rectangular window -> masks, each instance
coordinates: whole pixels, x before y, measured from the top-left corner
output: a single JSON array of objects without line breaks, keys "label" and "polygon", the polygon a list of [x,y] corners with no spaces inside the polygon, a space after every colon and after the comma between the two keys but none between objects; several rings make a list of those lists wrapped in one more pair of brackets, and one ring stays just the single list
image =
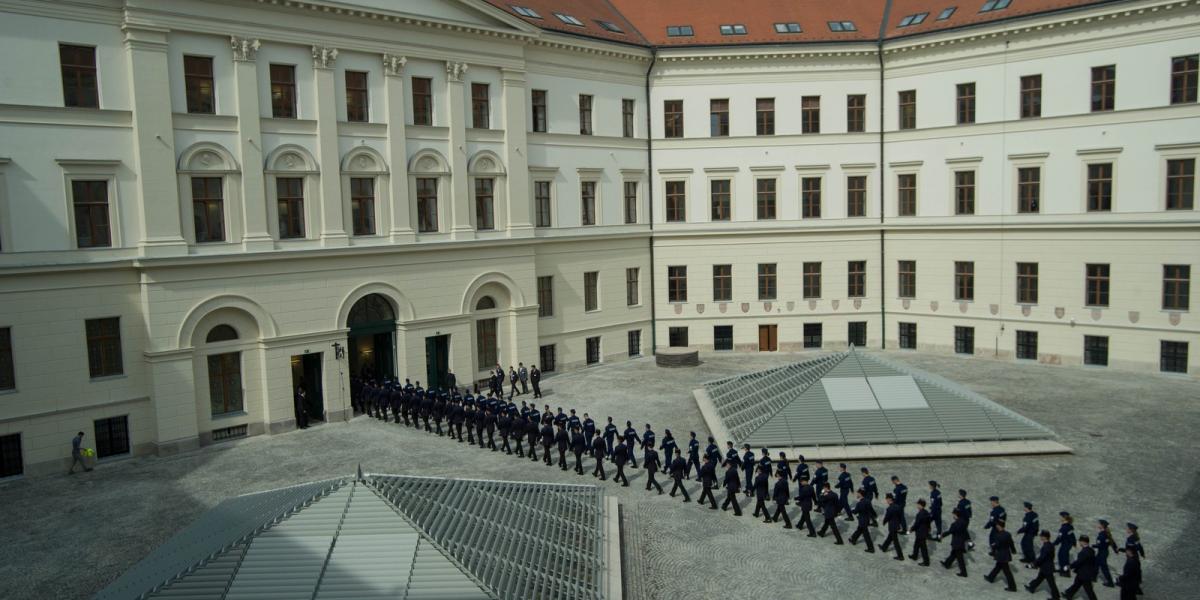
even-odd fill
[{"label": "rectangular window", "polygon": [[714,345],[714,350],[721,351],[728,351],[734,349],[733,342],[733,326],[729,325],[717,325],[713,327]]},{"label": "rectangular window", "polygon": [[95,420],[94,425],[96,444],[96,458],[103,458],[130,453],[130,446],[128,420],[128,415]]},{"label": "rectangular window", "polygon": [[1037,118],[1041,116],[1042,100],[1042,76],[1038,74],[1023,76],[1020,79],[1020,116],[1022,119],[1029,118]]},{"label": "rectangular window", "polygon": [[668,327],[668,339],[670,347],[688,347],[688,327],[685,326],[681,327]]},{"label": "rectangular window", "polygon": [[682,138],[684,121],[682,100],[664,100],[664,137],[669,138]]},{"label": "rectangular window", "polygon": [[471,90],[472,114],[472,127],[478,129],[486,129],[490,128],[490,86],[486,83],[471,83]]},{"label": "rectangular window", "polygon": [[710,135],[713,137],[729,136],[729,101],[726,99],[712,99],[710,102]]},{"label": "rectangular window", "polygon": [[598,272],[584,272],[584,305],[585,312],[589,312],[599,310],[598,289]]},{"label": "rectangular window", "polygon": [[802,133],[807,134],[815,134],[820,133],[820,96],[803,96],[801,102],[802,116]]},{"label": "rectangular window", "polygon": [[758,98],[756,101],[756,131],[757,135],[774,135],[775,131],[775,102],[774,98]]},{"label": "rectangular window", "polygon": [[277,187],[277,202],[279,239],[305,238],[304,189],[304,178],[291,178],[281,177],[276,179]]},{"label": "rectangular window", "polygon": [[686,219],[686,187],[684,181],[668,181],[665,185],[666,189],[665,200],[666,213],[665,216],[667,222],[684,222]]},{"label": "rectangular window", "polygon": [[223,180],[219,177],[191,177],[191,188],[195,239],[196,243],[217,242],[224,241]]},{"label": "rectangular window", "polygon": [[539,359],[541,366],[542,373],[554,372],[556,368],[556,346],[553,344],[539,346]]},{"label": "rectangular window", "polygon": [[866,261],[858,260],[860,261],[848,261],[847,274],[847,296],[851,298],[861,298],[865,296]]},{"label": "rectangular window", "polygon": [[585,181],[581,183],[581,224],[585,226],[591,226],[596,224],[596,182],[592,181]]},{"label": "rectangular window", "polygon": [[4,327],[0,329],[0,390],[11,390],[15,389],[15,372],[11,334],[11,327]]},{"label": "rectangular window", "polygon": [[580,94],[578,97],[579,111],[579,133],[582,135],[592,135],[593,131],[592,122],[592,111],[593,95]]},{"label": "rectangular window", "polygon": [[775,300],[777,295],[776,274],[777,269],[775,263],[760,263],[758,266],[758,300]]},{"label": "rectangular window", "polygon": [[962,354],[974,355],[974,327],[955,326],[954,336],[955,344],[955,353]]},{"label": "rectangular window", "polygon": [[1194,203],[1195,175],[1195,159],[1190,158],[1186,159],[1173,159],[1167,161],[1167,176],[1166,209],[1171,210],[1192,210]]},{"label": "rectangular window", "polygon": [[272,114],[273,118],[297,118],[295,66],[291,65],[270,64],[269,68]]},{"label": "rectangular window", "polygon": [[1171,87],[1170,100],[1171,104],[1192,103],[1197,102],[1197,93],[1198,71],[1200,71],[1200,55],[1193,54],[1187,56],[1173,57],[1171,61]]},{"label": "rectangular window", "polygon": [[713,302],[728,302],[732,300],[732,265],[724,264],[726,265],[713,265],[712,270]]},{"label": "rectangular window", "polygon": [[[710,181],[710,221],[729,221],[731,218],[731,181],[726,179],[719,179]],[[671,195],[669,189],[667,194]],[[670,214],[670,208],[667,213]]]},{"label": "rectangular window", "polygon": [[668,266],[668,302],[687,302],[687,266]]},{"label": "rectangular window", "polygon": [[369,122],[369,100],[368,73],[360,71],[345,71],[345,79],[347,122]]},{"label": "rectangular window", "polygon": [[916,90],[899,91],[899,130],[916,129]]},{"label": "rectangular window", "polygon": [[803,323],[803,347],[807,349],[821,349],[823,342],[823,327],[822,323]]},{"label": "rectangular window", "polygon": [[777,179],[758,179],[756,182],[756,198],[757,218],[760,220],[771,220],[776,218],[776,193]]},{"label": "rectangular window", "polygon": [[598,336],[586,338],[586,363],[590,365],[599,363],[601,359],[600,342],[601,338]]},{"label": "rectangular window", "polygon": [[476,230],[491,230],[495,228],[494,215],[494,179],[490,178],[477,178],[475,181],[475,206]]},{"label": "rectangular window", "polygon": [[429,126],[433,124],[433,112],[432,81],[430,78],[412,77],[413,120],[413,124],[419,126]]},{"label": "rectangular window", "polygon": [[626,224],[634,224],[638,222],[638,197],[637,193],[638,183],[633,181],[626,181],[624,184],[624,219]]},{"label": "rectangular window", "polygon": [[85,321],[86,338],[90,377],[96,378],[123,374],[123,360],[119,317],[91,319]]},{"label": "rectangular window", "polygon": [[243,411],[243,396],[241,372],[240,351],[207,356],[211,415],[215,416]]},{"label": "rectangular window", "polygon": [[475,320],[476,336],[477,364],[482,365],[492,365],[497,364],[498,356],[497,327],[498,318]]},{"label": "rectangular window", "polygon": [[1085,305],[1102,307],[1109,305],[1110,268],[1108,264],[1086,264],[1086,292]]},{"label": "rectangular window", "polygon": [[1162,309],[1167,310],[1189,310],[1190,280],[1190,265],[1163,265],[1163,292]]},{"label": "rectangular window", "polygon": [[1187,373],[1188,367],[1188,342],[1172,341],[1160,340],[1160,371],[1164,372],[1181,373]]},{"label": "rectangular window", "polygon": [[916,182],[917,178],[916,174],[909,173],[897,175],[897,190],[898,194],[897,203],[897,212],[898,216],[916,216],[917,193]]},{"label": "rectangular window", "polygon": [[1112,163],[1096,163],[1087,165],[1087,211],[1092,212],[1107,212],[1112,210]]},{"label": "rectangular window", "polygon": [[537,276],[538,317],[550,317],[554,315],[553,289],[553,276]]},{"label": "rectangular window", "polygon": [[626,268],[626,286],[627,306],[637,306],[640,302],[640,269],[636,267]]},{"label": "rectangular window", "polygon": [[975,212],[975,185],[976,173],[972,170],[966,171],[956,171],[954,175],[955,179],[955,213],[958,215],[973,215]]},{"label": "rectangular window", "polygon": [[1038,356],[1038,333],[1035,331],[1022,331],[1018,330],[1016,333],[1016,358],[1027,360],[1037,360]]},{"label": "rectangular window", "polygon": [[532,90],[531,96],[532,124],[533,132],[544,133],[548,131],[547,104],[547,92],[544,90]]},{"label": "rectangular window", "polygon": [[635,100],[631,99],[622,99],[622,125],[623,137],[630,138],[634,137],[635,127]]},{"label": "rectangular window", "polygon": [[422,233],[437,232],[439,228],[438,209],[438,180],[434,178],[416,178],[418,221],[418,231]]},{"label": "rectangular window", "polygon": [[641,356],[641,330],[631,330],[627,332],[627,343],[628,347],[627,351],[628,357],[632,358]]},{"label": "rectangular window", "polygon": [[898,263],[898,296],[901,298],[915,298],[916,278],[916,261],[910,260],[900,260]]},{"label": "rectangular window", "polygon": [[803,298],[808,299],[815,299],[821,297],[822,285],[822,263],[818,262],[804,262],[802,266],[802,290]]},{"label": "rectangular window", "polygon": [[1036,304],[1038,301],[1038,263],[1017,263],[1016,267],[1017,271],[1017,302],[1023,304]]},{"label": "rectangular window", "polygon": [[23,474],[23,460],[21,438],[21,433],[14,433],[0,436],[0,479],[10,477],[18,476]]},{"label": "rectangular window", "polygon": [[375,179],[367,177],[356,177],[350,179],[351,197],[352,226],[353,236],[375,235]]},{"label": "rectangular window", "polygon": [[1040,167],[1023,167],[1018,169],[1018,213],[1040,213]]},{"label": "rectangular window", "polygon": [[847,96],[847,131],[852,133],[855,132],[864,132],[866,119],[865,108],[866,95],[860,94],[852,94]]},{"label": "rectangular window", "polygon": [[1107,336],[1084,336],[1084,365],[1108,366],[1108,342],[1109,340]]},{"label": "rectangular window", "polygon": [[215,88],[213,72],[213,59],[209,57],[183,55],[186,105],[187,112],[193,114],[215,114]]},{"label": "rectangular window", "polygon": [[975,122],[975,107],[976,103],[975,90],[975,83],[956,84],[956,110],[957,124],[971,124]]},{"label": "rectangular window", "polygon": [[867,322],[863,321],[848,322],[848,344],[853,347],[865,347],[867,343]]},{"label": "rectangular window", "polygon": [[974,299],[974,263],[970,261],[956,261],[954,278],[955,280],[954,288],[955,299],[967,301]]},{"label": "rectangular window", "polygon": [[76,244],[78,248],[111,247],[111,234],[108,195],[108,182],[104,180],[72,180],[71,184],[72,188],[72,200],[75,223]]},{"label": "rectangular window", "polygon": [[64,44],[59,44],[61,77],[64,97],[64,107],[99,108],[98,95],[98,85],[95,47]]},{"label": "rectangular window", "polygon": [[847,217],[865,217],[866,193],[866,176],[847,176]]},{"label": "rectangular window", "polygon": [[1096,67],[1091,68],[1091,112],[1108,111],[1114,110],[1115,100],[1115,64],[1106,66]]},{"label": "rectangular window", "polygon": [[551,181],[537,181],[534,183],[535,209],[535,227],[551,227]]},{"label": "rectangular window", "polygon": [[802,218],[821,218],[821,187],[822,181],[820,177],[804,177],[802,180],[802,194],[801,199],[802,207]]},{"label": "rectangular window", "polygon": [[899,330],[899,347],[903,349],[916,349],[917,345],[917,323],[912,323],[898,322]]}]

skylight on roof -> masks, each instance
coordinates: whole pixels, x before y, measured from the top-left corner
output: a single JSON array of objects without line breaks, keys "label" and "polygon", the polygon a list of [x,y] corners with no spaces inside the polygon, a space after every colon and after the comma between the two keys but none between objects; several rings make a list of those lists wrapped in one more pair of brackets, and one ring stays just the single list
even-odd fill
[{"label": "skylight on roof", "polygon": [[693,36],[694,34],[693,27],[690,25],[676,25],[667,27],[667,33],[669,37],[674,37]]},{"label": "skylight on roof", "polygon": [[580,20],[573,16],[568,14],[560,13],[556,12],[552,14],[554,14],[558,19],[567,24],[575,26],[583,27],[585,25]]},{"label": "skylight on roof", "polygon": [[941,12],[937,18],[938,21],[945,20],[952,16],[956,10],[957,7],[950,7],[945,9]]},{"label": "skylight on roof", "polygon": [[832,21],[828,23],[829,29],[834,32],[850,32],[857,31],[857,29],[853,22],[849,21]]},{"label": "skylight on roof", "polygon": [[1004,9],[1010,5],[1012,0],[987,0],[980,9],[980,13]]},{"label": "skylight on roof", "polygon": [[910,15],[903,18],[900,22],[898,27],[905,27],[918,24],[924,21],[928,15],[928,13],[917,13],[919,14]]},{"label": "skylight on roof", "polygon": [[775,23],[774,26],[776,32],[782,34],[795,33],[799,33],[803,32],[799,23],[792,22],[790,23]]},{"label": "skylight on roof", "polygon": [[514,5],[510,5],[513,11],[522,16],[533,18],[541,19],[542,18],[534,9],[522,6]]},{"label": "skylight on roof", "polygon": [[721,25],[719,27],[721,35],[746,35],[747,31],[745,25],[741,24],[733,24],[729,25]]},{"label": "skylight on roof", "polygon": [[604,29],[610,32],[623,34],[624,32],[620,27],[613,23],[608,21],[596,19],[596,23],[598,24]]}]

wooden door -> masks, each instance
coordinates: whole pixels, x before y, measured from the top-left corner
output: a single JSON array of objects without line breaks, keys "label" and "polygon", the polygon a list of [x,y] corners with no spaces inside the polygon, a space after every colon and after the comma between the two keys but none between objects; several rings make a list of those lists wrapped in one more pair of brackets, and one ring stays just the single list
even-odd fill
[{"label": "wooden door", "polygon": [[759,325],[759,347],[760,351],[777,351],[777,325]]}]

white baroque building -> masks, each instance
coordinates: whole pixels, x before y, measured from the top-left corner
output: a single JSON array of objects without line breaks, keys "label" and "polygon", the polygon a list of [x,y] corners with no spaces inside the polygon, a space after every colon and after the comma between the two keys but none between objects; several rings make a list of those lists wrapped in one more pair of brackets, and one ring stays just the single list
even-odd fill
[{"label": "white baroque building", "polygon": [[1200,7],[1195,0],[893,0],[742,2],[734,15],[719,2],[413,0],[0,0],[0,277],[0,476],[54,471],[69,461],[69,438],[81,429],[104,456],[176,452],[227,438],[295,428],[294,390],[306,386],[310,412],[326,421],[349,418],[350,374],[398,375],[427,383],[453,371],[462,386],[495,365],[537,364],[549,372],[626,359],[669,345],[739,351],[898,347],[1055,364],[1200,373],[1200,326],[1189,310],[1190,275],[1200,253],[1195,171],[1200,154],[1200,107],[1196,100]]}]

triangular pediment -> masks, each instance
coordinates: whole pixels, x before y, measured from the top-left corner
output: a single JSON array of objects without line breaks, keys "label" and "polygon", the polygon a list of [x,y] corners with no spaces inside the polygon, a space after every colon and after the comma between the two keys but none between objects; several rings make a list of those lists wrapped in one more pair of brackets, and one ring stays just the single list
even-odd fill
[{"label": "triangular pediment", "polygon": [[497,30],[507,30],[517,33],[537,33],[537,29],[518,18],[483,2],[472,2],[465,0],[315,0],[314,3],[402,16],[415,19],[455,25]]}]

